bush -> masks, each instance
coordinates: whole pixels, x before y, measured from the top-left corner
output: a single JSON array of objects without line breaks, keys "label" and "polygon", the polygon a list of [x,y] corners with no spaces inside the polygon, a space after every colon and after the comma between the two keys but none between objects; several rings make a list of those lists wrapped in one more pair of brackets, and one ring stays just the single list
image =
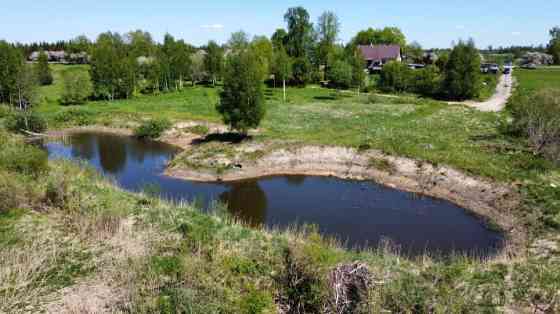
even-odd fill
[{"label": "bush", "polygon": [[150,119],[152,120],[145,121],[133,131],[136,137],[143,138],[147,138],[154,139],[159,137],[168,129],[173,125],[168,119]]},{"label": "bush", "polygon": [[19,111],[8,116],[5,122],[6,128],[11,131],[15,132],[28,131],[36,133],[40,133],[44,132],[47,128],[47,124],[45,120],[39,115],[35,113],[31,113]]},{"label": "bush", "polygon": [[410,91],[411,87],[410,85],[411,81],[412,71],[407,65],[399,62],[388,62],[383,68],[381,74],[379,83],[380,87],[383,91],[390,92],[405,92]]},{"label": "bush", "polygon": [[442,81],[439,69],[436,66],[430,65],[423,69],[417,70],[413,72],[412,80],[411,84],[415,92],[422,95],[429,96],[433,96],[437,95],[440,91],[441,83]]},{"label": "bush", "polygon": [[48,169],[48,158],[47,153],[33,146],[27,145],[9,138],[7,134],[0,134],[0,169],[36,176],[47,171]]},{"label": "bush", "polygon": [[0,103],[0,118],[8,117],[11,113],[11,111],[9,107],[4,105],[1,105]]},{"label": "bush", "polygon": [[94,113],[88,110],[76,108],[71,109],[62,111],[56,114],[54,118],[54,121],[60,124],[74,125],[81,126],[90,125],[95,123]]},{"label": "bush", "polygon": [[91,96],[93,91],[93,87],[88,73],[83,71],[72,71],[68,70],[68,71],[63,72],[62,76],[63,86],[63,90],[62,95],[60,101],[62,105],[75,105],[82,104]]},{"label": "bush", "polygon": [[350,87],[352,83],[353,74],[353,70],[352,65],[347,62],[341,60],[337,60],[331,67],[328,72],[328,78],[333,87],[346,89]]},{"label": "bush", "polygon": [[294,85],[305,87],[311,80],[312,66],[307,58],[302,57],[294,60],[293,65],[292,63],[293,81]]},{"label": "bush", "polygon": [[0,214],[4,213],[10,210],[17,208],[21,203],[23,199],[23,194],[20,185],[14,182],[9,173],[4,172],[0,169],[0,199],[2,200],[0,203]]},{"label": "bush", "polygon": [[535,153],[540,154],[548,159],[558,163],[560,162],[560,89],[545,89],[532,93],[525,93],[519,92],[513,100],[508,104],[513,117],[512,129],[510,131],[527,137],[530,145]]}]

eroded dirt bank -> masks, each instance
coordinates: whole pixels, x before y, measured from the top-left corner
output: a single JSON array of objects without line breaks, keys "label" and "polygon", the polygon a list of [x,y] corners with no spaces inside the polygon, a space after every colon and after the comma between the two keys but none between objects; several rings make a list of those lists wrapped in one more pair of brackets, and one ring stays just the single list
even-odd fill
[{"label": "eroded dirt bank", "polygon": [[[514,217],[510,211],[518,204],[518,197],[512,188],[466,175],[449,167],[433,165],[406,158],[387,156],[373,150],[359,152],[351,148],[320,146],[300,146],[269,151],[255,160],[245,160],[237,156],[230,159],[219,154],[208,157],[207,167],[200,166],[198,159],[189,166],[189,162],[173,163],[165,174],[178,178],[197,181],[232,181],[274,175],[299,175],[332,176],[348,179],[365,180],[373,180],[379,183],[393,188],[445,199],[465,208],[497,225],[509,234],[509,238],[517,242],[521,241],[523,232],[517,229]],[[250,144],[242,144],[237,148],[244,154],[266,151],[265,144],[259,144],[254,147]],[[216,167],[227,170],[217,171],[211,167]],[[188,160],[189,156],[178,156]]]}]

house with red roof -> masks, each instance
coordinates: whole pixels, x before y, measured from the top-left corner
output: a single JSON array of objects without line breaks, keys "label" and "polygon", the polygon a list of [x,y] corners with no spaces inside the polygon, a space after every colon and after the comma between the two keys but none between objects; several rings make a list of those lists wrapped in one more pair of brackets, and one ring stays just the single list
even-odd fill
[{"label": "house with red roof", "polygon": [[388,62],[393,61],[402,62],[401,47],[398,45],[360,45],[358,47],[362,54],[366,62],[367,67],[370,71],[381,70],[382,66]]}]

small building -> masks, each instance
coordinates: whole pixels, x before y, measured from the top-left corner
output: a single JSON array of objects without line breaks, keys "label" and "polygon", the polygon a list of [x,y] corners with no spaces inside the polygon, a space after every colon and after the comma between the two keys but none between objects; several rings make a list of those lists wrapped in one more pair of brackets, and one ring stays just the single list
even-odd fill
[{"label": "small building", "polygon": [[[44,51],[48,58],[48,61],[51,62],[64,63],[66,60],[65,61],[66,53],[63,51]],[[36,62],[39,58],[41,52],[39,51],[36,51],[32,52],[28,59],[31,61]]]},{"label": "small building", "polygon": [[371,71],[377,71],[382,69],[383,65],[391,61],[395,61],[400,62],[402,61],[401,49],[399,45],[361,45],[357,48],[359,48],[366,62],[367,68]]},{"label": "small building", "polygon": [[521,64],[524,65],[528,65],[528,64],[540,66],[538,65],[551,65],[554,63],[554,59],[552,55],[540,52],[528,52],[522,57]]}]

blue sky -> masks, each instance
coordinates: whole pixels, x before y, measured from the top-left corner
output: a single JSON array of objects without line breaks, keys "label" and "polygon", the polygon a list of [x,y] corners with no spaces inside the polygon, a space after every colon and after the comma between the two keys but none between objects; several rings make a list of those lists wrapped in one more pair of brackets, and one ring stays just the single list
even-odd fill
[{"label": "blue sky", "polygon": [[507,45],[545,44],[548,40],[548,30],[555,25],[560,25],[560,0],[450,0],[446,1],[436,0],[411,1],[397,0],[351,0],[293,1],[253,0],[237,1],[215,0],[211,1],[169,0],[152,1],[138,0],[55,0],[26,1],[0,0],[0,39],[11,41],[27,42],[43,40],[52,41],[71,38],[83,33],[93,39],[101,32],[109,30],[123,32],[135,29],[149,30],[158,41],[168,32],[193,44],[200,45],[211,39],[224,43],[232,32],[242,29],[252,35],[270,35],[276,28],[284,27],[283,15],[288,7],[302,5],[309,11],[313,22],[324,10],[332,10],[338,15],[341,23],[341,40],[348,41],[357,31],[370,27],[396,26],[401,28],[409,41],[417,41],[424,47],[449,47],[452,41],[463,38],[473,37],[479,47]]}]

